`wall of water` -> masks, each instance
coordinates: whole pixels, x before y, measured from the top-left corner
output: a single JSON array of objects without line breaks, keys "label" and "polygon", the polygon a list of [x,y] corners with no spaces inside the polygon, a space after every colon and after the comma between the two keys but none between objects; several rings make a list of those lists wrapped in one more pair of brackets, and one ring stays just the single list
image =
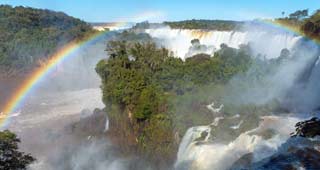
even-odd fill
[{"label": "wall of water", "polygon": [[195,39],[199,39],[201,44],[208,46],[211,50],[206,51],[207,54],[212,54],[215,50],[219,49],[222,43],[226,44],[231,47],[238,48],[240,44],[246,44],[250,43],[253,49],[255,54],[260,54],[264,55],[268,58],[275,58],[279,56],[280,52],[283,48],[291,49],[294,45],[301,37],[289,32],[283,32],[283,30],[275,31],[261,30],[231,31],[214,31],[198,30],[176,29],[171,29],[168,27],[161,27],[163,28],[147,29],[144,31],[149,34],[154,38],[158,39],[160,44],[170,49],[179,57],[183,58],[189,57],[187,54],[191,45],[191,40]]},{"label": "wall of water", "polygon": [[[260,53],[268,58],[277,58],[284,47],[290,50],[293,60],[282,65],[275,74],[267,76],[270,83],[267,89],[271,89],[267,92],[263,92],[261,87],[256,87],[258,91],[253,91],[254,87],[249,91],[248,96],[258,96],[258,98],[254,97],[255,101],[262,99],[266,99],[281,98],[287,95],[290,88],[290,97],[284,98],[292,104],[288,108],[293,108],[299,111],[305,115],[310,111],[319,108],[319,83],[318,79],[320,72],[319,61],[320,61],[318,45],[313,42],[302,37],[286,31],[268,31],[263,29],[238,32],[214,31],[186,30],[181,30],[165,28],[145,30],[152,36],[156,38],[165,46],[171,49],[181,58],[185,58],[190,46],[190,41],[196,38],[200,40],[201,44],[209,46],[214,46],[215,50],[219,49],[220,44],[224,43],[233,48],[238,48],[240,44],[245,44],[249,43],[256,55]],[[206,126],[196,126],[189,129],[184,136],[180,144],[175,167],[179,170],[185,169],[208,170],[216,170],[230,169],[235,162],[249,154],[252,156],[252,161],[256,162],[268,157],[278,152],[279,147],[288,140],[290,132],[294,132],[294,125],[303,119],[293,114],[291,115],[267,116],[262,117],[258,127],[253,129],[248,129],[235,136],[234,140],[219,142],[219,136],[215,136],[215,129],[222,129],[223,125],[216,122]],[[234,134],[233,132],[240,128],[246,120],[240,118],[227,130],[223,132],[226,134]],[[302,75],[303,78],[302,82],[297,82]],[[241,91],[240,96],[244,96],[247,94]],[[264,95],[257,95],[261,90]],[[304,72],[308,72],[308,74],[300,74]],[[224,119],[231,119],[225,116]],[[206,108],[212,111],[208,106]]]}]

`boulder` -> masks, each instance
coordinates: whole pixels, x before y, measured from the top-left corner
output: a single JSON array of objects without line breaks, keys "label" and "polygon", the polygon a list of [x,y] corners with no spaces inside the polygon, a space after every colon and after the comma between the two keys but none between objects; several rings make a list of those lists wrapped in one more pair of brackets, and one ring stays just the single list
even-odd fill
[{"label": "boulder", "polygon": [[320,120],[316,117],[314,117],[309,120],[299,122],[295,125],[296,129],[296,131],[292,133],[291,134],[292,137],[296,137],[297,136],[311,138],[315,137],[319,135],[320,135]]}]

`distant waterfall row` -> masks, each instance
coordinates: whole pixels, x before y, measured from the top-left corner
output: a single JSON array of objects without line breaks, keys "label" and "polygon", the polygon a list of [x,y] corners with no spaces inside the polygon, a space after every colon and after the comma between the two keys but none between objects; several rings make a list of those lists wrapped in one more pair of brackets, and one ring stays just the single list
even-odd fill
[{"label": "distant waterfall row", "polygon": [[210,47],[205,53],[210,54],[219,49],[221,44],[227,44],[229,47],[238,48],[240,44],[246,44],[250,43],[255,54],[260,54],[269,58],[275,58],[279,56],[280,52],[283,48],[291,49],[294,45],[301,37],[289,32],[277,31],[260,30],[246,31],[241,32],[239,31],[212,31],[198,30],[176,29],[171,29],[168,27],[162,27],[164,28],[146,29],[145,32],[158,40],[160,44],[168,48],[174,52],[178,57],[183,58],[189,57],[187,54],[191,45],[191,40],[195,39],[199,39],[201,44]]}]

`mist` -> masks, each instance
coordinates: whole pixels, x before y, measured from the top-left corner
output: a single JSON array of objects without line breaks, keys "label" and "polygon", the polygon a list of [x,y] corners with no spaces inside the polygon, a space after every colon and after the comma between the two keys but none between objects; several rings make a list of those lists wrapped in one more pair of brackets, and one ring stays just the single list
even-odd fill
[{"label": "mist", "polygon": [[107,33],[95,40],[80,47],[67,57],[67,59],[50,70],[47,76],[40,80],[16,112],[11,114],[9,127],[7,128],[15,132],[22,141],[20,145],[21,150],[25,152],[30,153],[38,160],[29,167],[30,170],[51,169],[70,169],[74,170],[95,169],[119,170],[128,169],[129,161],[118,157],[118,153],[111,143],[106,137],[108,119],[105,112],[96,108],[103,109],[102,96],[100,88],[100,79],[95,71],[95,67],[98,62],[108,56],[105,50],[107,41],[113,38],[119,33],[115,31]]},{"label": "mist", "polygon": [[[288,92],[296,95],[301,95],[307,93],[308,98],[314,98],[317,96],[310,88],[316,88],[317,84],[315,78],[318,67],[308,68],[315,64],[319,54],[319,49],[317,44],[310,40],[294,33],[279,27],[273,26],[259,22],[254,21],[245,23],[239,30],[233,31],[216,31],[200,30],[172,29],[168,26],[161,25],[156,28],[149,28],[144,31],[152,36],[158,44],[172,50],[177,57],[185,59],[194,55],[204,53],[212,56],[217,51],[221,48],[221,44],[226,44],[228,47],[237,48],[242,45],[248,45],[250,49],[252,57],[258,60],[271,62],[281,56],[282,50],[288,50],[290,59],[284,62],[270,73],[263,76],[262,80],[250,82],[252,84],[246,84],[246,77],[249,77],[256,72],[258,68],[249,68],[245,75],[237,75],[232,78],[228,84],[230,92],[226,97],[230,96],[228,100],[233,100],[233,102],[240,104],[247,104],[251,103],[260,105],[269,102],[274,99],[281,101],[288,97]],[[298,105],[305,104],[304,108],[315,108],[310,106],[311,101],[302,96],[293,98],[304,98],[303,100],[283,103],[285,105]],[[303,72],[309,69],[313,69],[311,75],[308,85],[298,83],[298,80],[301,79]],[[300,93],[302,87],[307,89]],[[243,89],[244,85],[248,88]],[[313,102],[318,100],[312,99]]]},{"label": "mist", "polygon": [[[246,85],[251,87],[248,89],[244,89],[240,90],[239,86],[243,85],[246,80],[243,76],[236,76],[230,81],[229,86],[233,89],[231,93],[239,97],[239,101],[243,104],[247,103],[262,104],[269,102],[274,99],[279,101],[290,100],[297,97],[287,98],[289,94],[291,96],[293,95],[289,93],[297,93],[290,89],[295,86],[296,86],[297,82],[301,77],[306,68],[310,66],[310,64],[319,54],[318,47],[314,43],[310,41],[305,39],[301,39],[292,49],[290,52],[290,58],[288,61],[282,62],[280,66],[276,68],[270,73],[264,76],[261,81],[249,82],[252,84]],[[246,74],[249,75],[255,72],[257,68],[250,68]],[[292,105],[301,105],[302,103],[294,102],[296,103]],[[280,57],[280,54],[276,55]],[[305,101],[308,99],[304,99]]]},{"label": "mist", "polygon": [[[215,52],[220,49],[220,44],[225,44],[233,48],[239,48],[239,45],[244,44],[250,44],[253,51],[253,55],[257,55],[259,54],[269,59],[278,57],[282,49],[286,48],[290,50],[293,48],[297,41],[303,37],[294,34],[294,33],[272,27],[272,26],[255,23],[249,23],[242,26],[239,30],[231,31],[219,31],[201,30],[193,29],[195,30],[179,29],[172,29],[168,26],[164,26],[156,28],[149,28],[144,31],[149,34],[161,45],[173,51],[175,55],[183,59],[190,57],[195,54],[204,53],[211,55]],[[198,39],[201,46],[197,48],[192,48],[191,40]]]},{"label": "mist", "polygon": [[[211,92],[209,87],[200,101],[208,104],[202,107],[213,113],[212,124],[200,124],[189,128],[181,141],[175,167],[177,169],[198,169],[203,170],[210,169],[228,169],[234,166],[240,158],[250,155],[251,162],[257,162],[277,153],[279,148],[290,138],[290,133],[294,131],[294,125],[299,121],[312,116],[312,112],[319,110],[319,82],[316,78],[319,74],[319,46],[313,41],[281,28],[259,23],[247,23],[238,31],[232,31],[180,30],[167,27],[146,30],[159,44],[172,50],[177,57],[184,59],[196,54],[206,53],[212,56],[219,49],[221,44],[237,49],[241,44],[248,45],[250,49],[250,55],[259,62],[264,63],[271,63],[279,60],[280,64],[268,71],[256,80],[251,80],[258,70],[269,67],[260,64],[260,68],[252,67],[246,72],[235,75],[225,86],[226,90],[222,98]],[[248,106],[252,105],[261,106],[276,102],[280,113],[254,113],[250,115],[243,113],[239,110],[239,114],[235,115],[224,114],[224,110],[210,103],[215,102],[224,105]],[[180,105],[190,105],[189,101],[181,101]],[[281,57],[285,52],[287,56],[283,61]]]},{"label": "mist", "polygon": [[[219,99],[208,91],[205,96],[207,106],[216,101],[222,108],[212,105],[212,110],[205,106],[203,108],[212,113],[212,123],[191,127],[186,133],[181,141],[176,163],[174,168],[179,169],[193,168],[202,169],[228,169],[241,157],[249,153],[253,153],[254,161],[259,161],[277,152],[277,148],[281,146],[288,138],[299,118],[268,113],[264,115],[250,115],[255,120],[246,120],[249,116],[242,113],[235,115],[223,115],[224,109],[222,104],[246,105],[250,104],[263,105],[275,100],[280,101],[281,106],[292,112],[301,112],[305,113],[315,110],[320,106],[317,104],[319,83],[316,79],[319,73],[318,60],[319,53],[317,44],[291,32],[261,24],[246,24],[241,30],[235,31],[181,30],[170,28],[166,26],[141,30],[145,33],[149,34],[158,45],[166,47],[172,51],[176,57],[185,59],[194,55],[203,53],[212,55],[220,49],[221,43],[236,49],[244,43],[250,47],[252,56],[258,60],[271,61],[279,57],[283,49],[288,49],[290,53],[289,60],[262,77],[259,81],[246,81],[258,69],[253,67],[248,69],[246,73],[236,75],[227,83],[225,96]],[[11,119],[13,125],[9,127],[21,137],[21,149],[35,156],[38,161],[30,166],[30,170],[51,169],[60,169],[83,170],[87,169],[102,170],[152,169],[152,166],[140,158],[129,156],[124,158],[108,138],[106,126],[108,122],[107,113],[103,112],[104,105],[101,100],[100,79],[94,70],[98,60],[107,59],[105,49],[107,41],[112,39],[116,33],[111,33],[93,43],[80,48],[66,61],[54,68],[50,75],[40,82],[36,91],[33,91],[20,111],[19,115]],[[211,135],[211,131],[220,131],[226,136]],[[203,136],[204,132],[208,133],[203,140],[198,140]],[[227,135],[234,134],[231,138]],[[287,126],[281,127],[282,123]]]}]

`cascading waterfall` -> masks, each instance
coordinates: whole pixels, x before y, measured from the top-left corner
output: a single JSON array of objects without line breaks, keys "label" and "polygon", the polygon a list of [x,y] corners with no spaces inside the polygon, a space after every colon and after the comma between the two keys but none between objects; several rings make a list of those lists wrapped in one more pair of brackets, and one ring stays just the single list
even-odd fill
[{"label": "cascading waterfall", "polygon": [[[208,125],[190,127],[185,134],[180,144],[175,165],[175,168],[179,170],[185,169],[208,170],[219,170],[228,169],[241,158],[248,154],[252,154],[252,162],[257,162],[276,153],[279,147],[287,141],[294,129],[295,124],[303,119],[296,115],[262,116],[258,127],[254,128],[243,129],[247,123],[245,119],[239,120],[243,117],[239,114],[231,116],[224,115],[220,113],[221,108],[214,108],[214,103],[205,106],[214,114],[214,122]],[[218,31],[200,30],[172,29],[168,27],[154,28],[145,30],[150,36],[156,39],[159,44],[172,50],[176,56],[184,59],[195,54],[189,51],[197,48],[192,48],[195,42],[196,42],[199,48],[198,53],[203,53],[212,54],[219,49],[221,44],[225,44],[233,48],[238,48],[242,44],[249,44],[254,56],[259,55],[268,59],[279,57],[282,49],[286,48],[295,56],[299,56],[294,63],[287,63],[280,69],[276,75],[271,76],[270,80],[274,80],[281,83],[275,85],[276,89],[288,90],[297,78],[296,76],[313,56],[317,54],[318,48],[308,45],[313,43],[293,33],[282,30],[273,29],[271,32],[269,29],[248,29],[240,31]],[[319,84],[316,78],[320,70],[318,66],[319,58],[317,57],[311,70],[307,85],[303,87],[311,92],[315,89],[319,89]],[[236,134],[233,139],[229,139],[225,141],[215,134],[216,130],[225,128],[227,125],[227,129],[222,133],[229,134]],[[301,105],[309,107],[310,101],[306,99],[306,95],[298,99],[304,100]],[[232,122],[232,125],[220,123],[218,122],[226,120]],[[293,103],[299,106],[299,101]],[[198,39],[199,42],[193,41],[194,39]],[[318,92],[313,94],[318,96]],[[281,79],[276,78],[281,77]]]},{"label": "cascading waterfall", "polygon": [[109,119],[107,115],[106,114],[106,119],[104,132],[108,131],[109,129]]},{"label": "cascading waterfall", "polygon": [[171,29],[168,27],[161,28],[147,29],[144,31],[154,38],[159,40],[160,44],[170,49],[179,57],[183,58],[189,57],[188,52],[191,45],[191,40],[195,39],[199,39],[201,44],[208,46],[208,50],[200,51],[209,54],[211,54],[218,49],[219,49],[221,44],[226,44],[231,47],[235,48],[239,48],[239,45],[244,44],[250,43],[255,54],[261,54],[269,58],[274,58],[279,56],[281,50],[285,48],[291,50],[294,45],[301,37],[289,32],[279,31],[280,32],[274,31],[263,30],[241,31],[215,31],[199,30],[177,29]]},{"label": "cascading waterfall", "polygon": [[210,136],[211,128],[210,126],[200,126],[196,127],[192,127],[187,131],[180,144],[179,150],[177,156],[177,164],[179,164],[181,162],[196,158],[196,153],[192,154],[187,154],[186,156],[186,153],[190,153],[194,151],[192,151],[192,146],[198,141],[206,141],[208,140]]},{"label": "cascading waterfall", "polygon": [[[242,115],[238,114],[231,116],[221,114],[219,108],[214,108],[214,102],[205,107],[215,115],[215,122],[207,126],[201,126],[191,127],[186,133],[180,145],[176,163],[175,165],[178,170],[188,169],[201,170],[220,170],[229,169],[242,158],[248,155],[252,156],[252,163],[258,162],[278,152],[280,147],[289,139],[290,133],[295,131],[295,124],[300,121],[306,119],[310,115],[305,112],[293,114],[274,116],[267,116],[261,117],[262,120],[257,128],[252,128],[242,131],[243,127],[249,120],[243,119]],[[307,84],[303,92],[309,91],[318,94],[319,84],[316,78],[320,73],[318,65],[318,56],[317,56],[311,66],[312,66]],[[290,74],[296,74],[293,70],[287,68],[294,68],[297,70],[302,70],[296,65],[290,65],[290,64],[285,67],[287,69],[280,71],[279,75],[283,75],[282,79],[290,77]],[[226,127],[228,128],[222,132],[225,134],[236,134],[236,138],[226,141],[221,141],[220,138],[224,138],[215,134],[216,130],[223,129]],[[304,95],[299,100],[299,102],[293,102],[297,105],[306,106],[310,108],[310,101],[307,97],[311,94]],[[228,120],[232,122],[231,126],[225,122],[219,123],[219,120]],[[308,58],[305,54],[302,59],[312,59],[313,53]],[[303,63],[302,60],[298,60],[298,63]],[[311,100],[315,102],[320,100]],[[240,129],[242,133],[238,134]],[[295,97],[300,95],[294,94]],[[287,90],[289,86],[285,86]],[[302,99],[305,102],[300,102]],[[211,131],[211,134],[206,133]]]},{"label": "cascading waterfall", "polygon": [[[186,133],[180,145],[176,163],[176,169],[186,169],[209,170],[221,170],[230,168],[236,161],[246,154],[253,153],[253,162],[258,161],[275,153],[280,145],[284,143],[289,137],[290,132],[294,131],[294,126],[300,119],[294,117],[282,116],[264,116],[262,120],[257,128],[240,134],[235,140],[228,142],[230,143],[215,142],[215,140],[211,139],[214,134],[210,135],[213,128],[218,128],[220,127],[206,126],[191,127]],[[271,136],[265,134],[273,132]]]}]

